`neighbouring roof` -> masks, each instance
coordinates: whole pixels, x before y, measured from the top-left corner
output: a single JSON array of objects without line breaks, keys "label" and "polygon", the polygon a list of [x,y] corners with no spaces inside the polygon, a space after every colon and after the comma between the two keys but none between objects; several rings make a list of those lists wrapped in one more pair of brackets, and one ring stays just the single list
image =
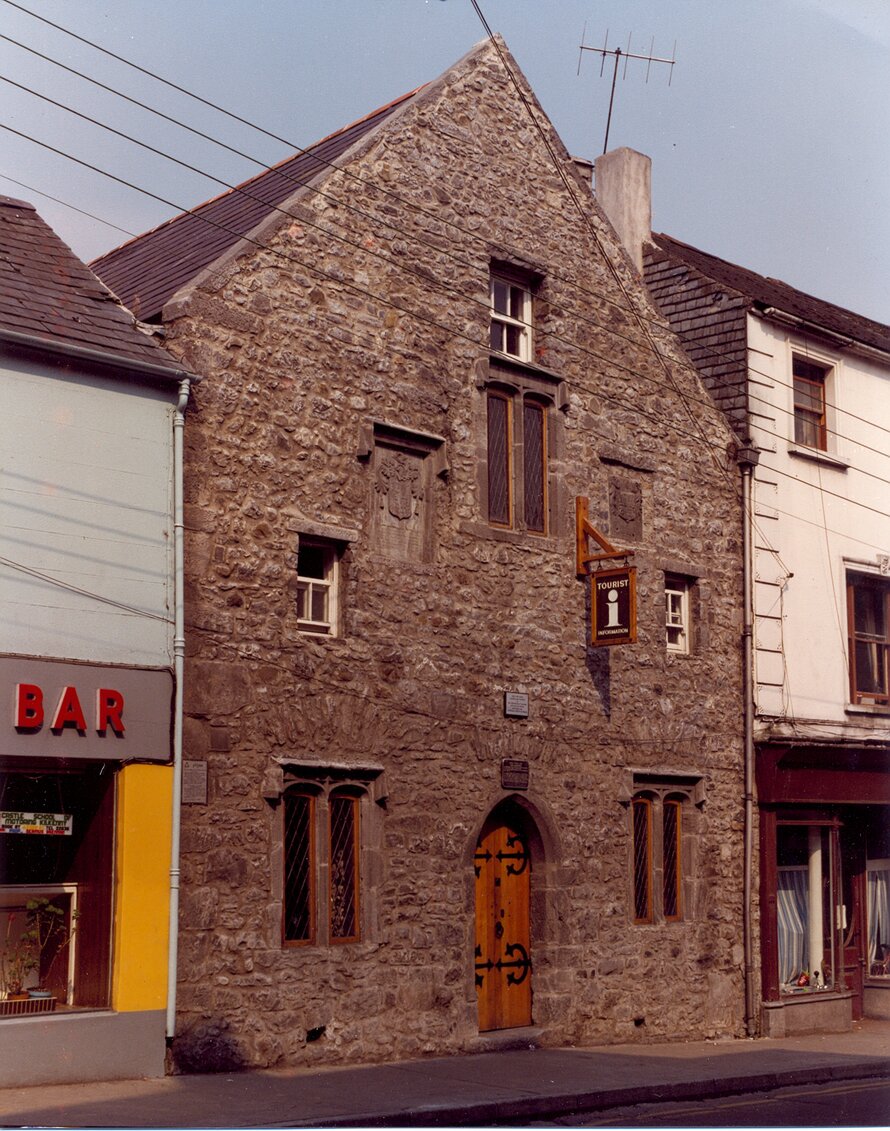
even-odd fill
[{"label": "neighbouring roof", "polygon": [[286,159],[257,176],[101,256],[90,265],[119,298],[145,322],[156,317],[176,292],[253,230],[298,189],[331,167],[347,150],[379,126],[392,113],[419,93],[421,87],[378,109],[350,125]]},{"label": "neighbouring roof", "polygon": [[182,366],[149,336],[138,328],[134,318],[28,203],[0,195],[0,341],[16,347],[67,353],[87,359],[85,351],[105,353],[117,368],[124,368],[129,361],[140,372],[150,367],[155,377],[175,379],[182,374]]},{"label": "neighbouring roof", "polygon": [[890,326],[879,323],[807,294],[779,280],[766,277],[702,251],[664,234],[653,233],[651,239],[655,249],[672,262],[684,264],[700,275],[711,279],[736,292],[758,309],[776,308],[803,320],[814,328],[819,327],[883,351],[890,352]]}]

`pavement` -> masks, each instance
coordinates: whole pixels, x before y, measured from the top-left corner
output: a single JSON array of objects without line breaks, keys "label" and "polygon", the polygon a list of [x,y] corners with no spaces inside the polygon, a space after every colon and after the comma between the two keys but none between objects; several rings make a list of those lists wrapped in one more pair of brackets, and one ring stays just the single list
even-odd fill
[{"label": "pavement", "polygon": [[171,1076],[166,1078],[0,1089],[0,1127],[191,1128],[437,1126],[512,1124],[653,1102],[694,1100],[797,1085],[890,1077],[890,1021],[865,1020],[846,1033],[770,1039],[685,1042],[581,1048],[525,1048],[352,1067],[250,1071],[234,1074]]}]

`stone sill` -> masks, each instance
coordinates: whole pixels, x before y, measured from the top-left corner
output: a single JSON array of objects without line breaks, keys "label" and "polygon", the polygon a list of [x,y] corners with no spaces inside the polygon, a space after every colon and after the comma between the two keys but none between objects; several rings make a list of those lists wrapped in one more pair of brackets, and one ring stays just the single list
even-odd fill
[{"label": "stone sill", "polygon": [[540,534],[501,527],[490,526],[486,524],[463,520],[459,526],[461,533],[469,534],[475,538],[506,542],[527,547],[554,547],[557,541],[556,536],[552,534]]},{"label": "stone sill", "polygon": [[806,1003],[829,1001],[836,1001],[850,999],[853,995],[851,991],[835,991],[826,990],[822,991],[811,991],[798,994],[783,994],[779,1001],[763,1001],[761,1006],[765,1009],[778,1009],[793,1005],[798,1005]]},{"label": "stone sill", "polygon": [[789,445],[788,455],[792,457],[806,460],[842,471],[848,470],[849,464],[845,461],[822,450],[799,447]]},{"label": "stone sill", "polygon": [[845,714],[851,715],[880,716],[886,717],[890,716],[890,705],[885,705],[849,704],[844,707]]}]

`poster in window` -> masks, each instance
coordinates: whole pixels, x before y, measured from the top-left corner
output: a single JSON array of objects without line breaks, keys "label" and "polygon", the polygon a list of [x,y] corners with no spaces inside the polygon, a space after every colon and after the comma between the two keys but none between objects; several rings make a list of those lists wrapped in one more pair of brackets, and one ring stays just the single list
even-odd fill
[{"label": "poster in window", "polygon": [[600,570],[591,575],[591,645],[596,646],[607,646],[634,643],[636,639],[636,568],[627,566],[615,569]]}]

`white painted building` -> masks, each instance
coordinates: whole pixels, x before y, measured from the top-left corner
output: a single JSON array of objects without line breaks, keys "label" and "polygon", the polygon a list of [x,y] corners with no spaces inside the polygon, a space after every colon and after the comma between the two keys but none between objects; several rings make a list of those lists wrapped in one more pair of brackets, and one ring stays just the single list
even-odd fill
[{"label": "white painted building", "polygon": [[[29,204],[0,196],[0,668],[3,709],[0,744],[0,1086],[161,1075],[165,1064],[169,970],[176,957],[168,927],[176,906],[173,867],[178,798],[174,768],[178,753],[182,610],[177,564],[181,432],[190,379],[45,224]],[[39,917],[49,945],[35,945],[33,934]]]},{"label": "white painted building", "polygon": [[[749,1029],[771,1035],[822,1028],[844,1028],[862,1014],[890,1017],[890,328],[650,230],[649,159],[630,150],[617,150],[596,162],[597,195],[717,403],[723,408],[739,439],[741,541],[746,559],[747,631],[740,644],[748,656],[748,718],[750,881]],[[752,942],[759,924],[759,976]],[[759,856],[759,894],[753,863]]]}]

